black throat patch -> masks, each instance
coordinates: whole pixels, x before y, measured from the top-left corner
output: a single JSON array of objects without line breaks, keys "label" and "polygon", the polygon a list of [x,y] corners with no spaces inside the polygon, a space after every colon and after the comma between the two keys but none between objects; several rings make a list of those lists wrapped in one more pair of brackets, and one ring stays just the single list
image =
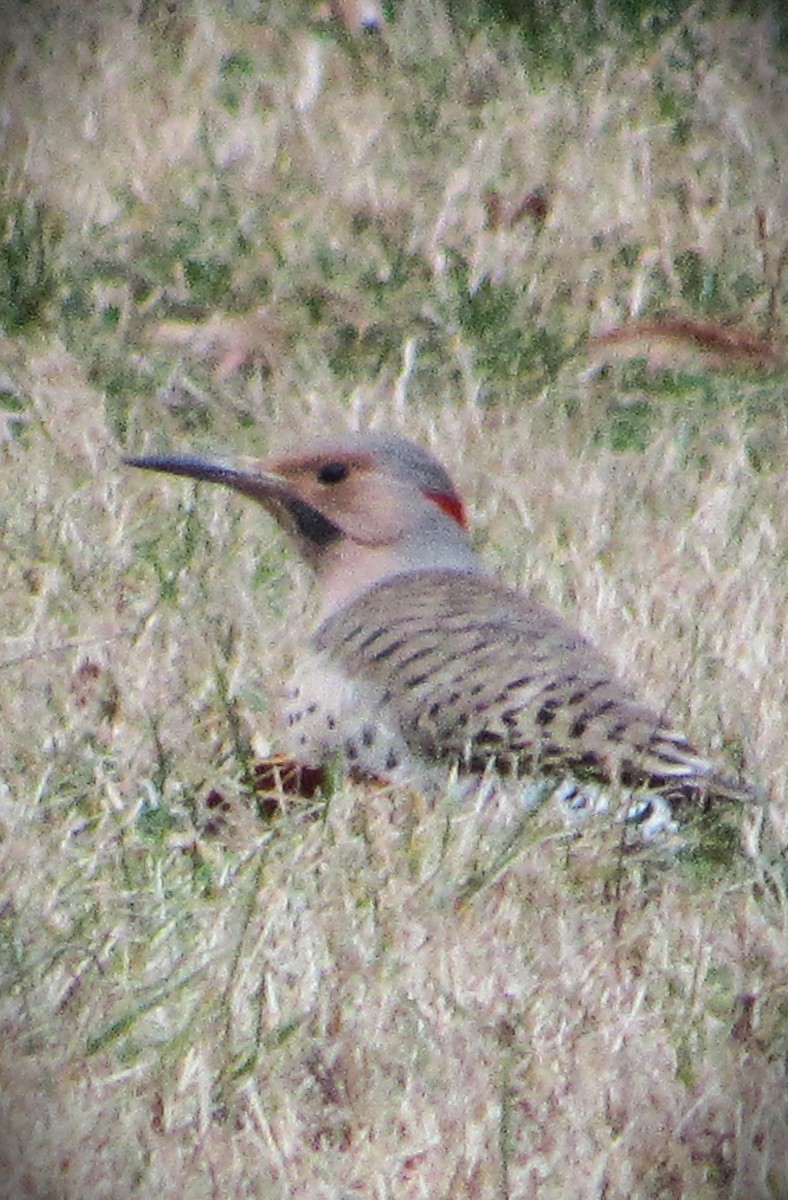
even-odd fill
[{"label": "black throat patch", "polygon": [[307,543],[317,547],[324,547],[340,539],[343,535],[341,529],[325,517],[317,510],[299,499],[292,497],[283,502],[294,522],[298,533]]}]

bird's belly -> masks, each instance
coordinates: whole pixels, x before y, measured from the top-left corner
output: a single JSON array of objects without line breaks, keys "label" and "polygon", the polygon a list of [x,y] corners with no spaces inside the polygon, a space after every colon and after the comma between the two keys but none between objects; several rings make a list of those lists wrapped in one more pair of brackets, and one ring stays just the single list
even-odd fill
[{"label": "bird's belly", "polygon": [[340,757],[347,769],[363,775],[395,781],[412,776],[416,763],[390,710],[386,708],[377,689],[350,678],[323,655],[316,655],[300,665],[287,688],[281,714],[282,736],[286,752],[302,765],[317,767],[330,765]]}]

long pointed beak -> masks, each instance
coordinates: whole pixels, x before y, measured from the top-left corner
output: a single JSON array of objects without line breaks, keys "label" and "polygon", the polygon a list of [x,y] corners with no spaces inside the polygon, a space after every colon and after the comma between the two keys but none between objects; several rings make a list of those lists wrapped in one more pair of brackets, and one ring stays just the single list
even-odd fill
[{"label": "long pointed beak", "polygon": [[259,501],[282,499],[290,495],[290,487],[284,478],[264,469],[261,463],[255,460],[210,461],[197,456],[164,454],[138,457],[124,457],[123,462],[127,465],[143,469],[188,477],[195,480],[222,484]]},{"label": "long pointed beak", "polygon": [[123,458],[124,464],[134,467],[188,477],[195,480],[222,484],[258,502],[289,532],[295,536],[302,556],[313,562],[321,549],[341,537],[341,529],[310,504],[300,498],[290,482],[283,476],[266,469],[265,463],[258,460],[246,459],[210,461],[191,455],[166,455]]}]

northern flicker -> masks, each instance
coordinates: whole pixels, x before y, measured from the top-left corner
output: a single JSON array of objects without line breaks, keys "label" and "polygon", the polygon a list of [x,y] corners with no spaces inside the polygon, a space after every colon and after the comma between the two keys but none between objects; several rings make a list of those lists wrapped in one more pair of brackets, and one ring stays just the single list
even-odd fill
[{"label": "northern flicker", "polygon": [[312,767],[330,763],[339,754],[359,773],[392,778],[445,763],[473,777],[489,770],[508,779],[555,779],[569,797],[594,782],[660,803],[691,798],[743,798],[746,793],[730,782],[655,710],[640,701],[617,676],[603,655],[565,620],[529,596],[507,587],[487,570],[471,543],[462,501],[448,473],[428,451],[399,436],[366,434],[305,448],[264,461],[213,462],[190,456],[166,455],[126,459],[130,465],[223,484],[257,501],[282,525],[316,575],[321,595],[320,623],[293,680],[283,712],[286,748],[298,762]]}]

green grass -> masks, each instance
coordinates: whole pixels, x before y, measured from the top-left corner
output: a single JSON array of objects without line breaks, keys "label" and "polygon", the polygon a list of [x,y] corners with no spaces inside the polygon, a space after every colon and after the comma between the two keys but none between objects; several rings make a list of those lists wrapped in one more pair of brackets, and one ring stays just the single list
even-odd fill
[{"label": "green grass", "polygon": [[[782,224],[788,99],[780,24],[694,7],[681,20],[670,6],[613,33],[582,7],[533,11],[533,28],[489,8],[403,0],[378,42],[319,24],[307,4],[223,5],[187,5],[19,6],[3,68],[3,178],[0,190],[0,426],[4,497],[0,510],[0,1195],[11,1197],[349,1196],[645,1200],[779,1200],[788,1193],[786,1074],[786,570],[785,244]],[[526,819],[503,800],[425,802],[417,793],[334,781],[328,796],[266,807],[249,787],[255,760],[276,747],[276,697],[315,611],[309,582],[271,522],[248,501],[123,469],[120,456],[149,447],[257,454],[363,421],[432,444],[467,496],[476,538],[491,566],[577,620],[647,696],[729,769],[747,775],[768,797],[764,813],[721,812],[690,823],[680,848],[621,855],[619,831],[600,821],[572,839],[548,807]],[[590,353],[588,334],[664,315],[743,325],[776,345],[770,362],[718,365],[673,345],[666,357]],[[514,208],[539,187],[550,197],[546,216],[491,223],[489,192]]]}]

